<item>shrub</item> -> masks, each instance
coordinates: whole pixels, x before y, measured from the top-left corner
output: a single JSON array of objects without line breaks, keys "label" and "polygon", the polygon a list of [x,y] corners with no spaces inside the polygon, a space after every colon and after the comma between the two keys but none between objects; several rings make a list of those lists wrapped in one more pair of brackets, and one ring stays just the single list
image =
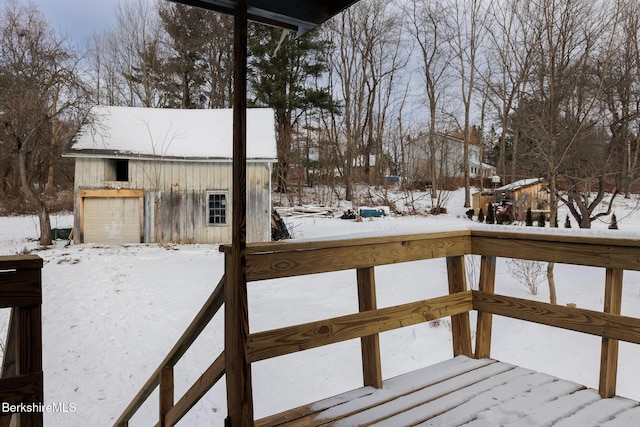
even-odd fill
[{"label": "shrub", "polygon": [[536,261],[526,260],[512,259],[507,261],[508,270],[514,278],[522,283],[530,291],[532,295],[537,295],[539,285],[543,282],[546,276],[546,272],[545,263]]},{"label": "shrub", "polygon": [[495,211],[493,206],[490,202],[487,208],[487,215],[485,220],[487,224],[494,224],[495,222]]},{"label": "shrub", "polygon": [[525,225],[528,226],[533,226],[533,218],[531,208],[528,208],[526,212],[525,221]]},{"label": "shrub", "polygon": [[546,225],[546,220],[545,216],[543,212],[540,212],[537,223],[538,223],[538,227],[545,227]]}]

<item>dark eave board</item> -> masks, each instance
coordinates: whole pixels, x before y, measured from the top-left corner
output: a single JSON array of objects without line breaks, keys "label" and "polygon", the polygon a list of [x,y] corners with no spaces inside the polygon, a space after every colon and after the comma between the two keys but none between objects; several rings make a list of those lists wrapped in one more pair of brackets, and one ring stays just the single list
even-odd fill
[{"label": "dark eave board", "polygon": [[249,0],[245,1],[219,0],[169,0],[174,2],[203,8],[226,14],[233,15],[238,5],[244,2],[247,6],[249,19],[255,21],[297,31],[299,35],[307,32],[358,1],[359,0],[291,0],[287,1],[277,0]]}]

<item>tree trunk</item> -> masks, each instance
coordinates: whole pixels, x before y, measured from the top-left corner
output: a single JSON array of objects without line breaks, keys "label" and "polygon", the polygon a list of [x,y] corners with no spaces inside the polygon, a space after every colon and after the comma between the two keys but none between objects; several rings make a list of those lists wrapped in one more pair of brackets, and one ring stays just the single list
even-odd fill
[{"label": "tree trunk", "polygon": [[40,237],[39,241],[41,246],[48,246],[52,244],[52,233],[50,220],[48,210],[44,202],[33,190],[30,186],[27,176],[26,153],[26,145],[22,144],[18,151],[18,166],[21,186],[20,189],[22,193],[33,207],[37,210],[40,226]]},{"label": "tree trunk", "polygon": [[556,290],[554,276],[554,267],[555,263],[551,262],[549,262],[547,266],[547,277],[549,288],[550,303],[555,305],[557,302]]}]

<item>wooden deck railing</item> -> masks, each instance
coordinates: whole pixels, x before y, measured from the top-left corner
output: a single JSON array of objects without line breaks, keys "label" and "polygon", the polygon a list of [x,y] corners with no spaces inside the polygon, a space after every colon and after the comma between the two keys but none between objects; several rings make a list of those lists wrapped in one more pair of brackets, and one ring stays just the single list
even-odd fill
[{"label": "wooden deck railing", "polygon": [[39,427],[43,425],[43,411],[16,411],[17,405],[24,404],[32,408],[43,403],[42,340],[41,309],[42,300],[41,273],[43,262],[40,257],[30,256],[0,256],[0,308],[12,308],[10,316],[2,363],[2,372],[0,382],[0,402],[8,404],[8,408],[0,408],[0,426]]},{"label": "wooden deck railing", "polygon": [[[602,337],[600,393],[604,398],[615,395],[618,340],[640,343],[640,319],[620,316],[623,270],[640,270],[640,241],[623,239],[466,230],[453,232],[308,242],[283,242],[249,245],[247,249],[247,282],[343,270],[354,270],[359,304],[358,313],[255,333],[243,332],[244,328],[229,327],[228,323],[247,314],[234,312],[248,308],[246,289],[223,289],[224,279],[191,326],[117,422],[116,426],[124,426],[156,386],[160,384],[160,425],[174,425],[224,373],[233,371],[233,375],[227,375],[227,405],[251,409],[253,405],[251,382],[251,363],[269,358],[356,338],[361,339],[363,384],[380,388],[382,380],[378,333],[451,315],[453,354],[481,358],[491,356],[492,315],[496,314],[595,335]],[[601,267],[606,269],[605,302],[602,312],[554,305],[494,294],[496,257],[516,258]],[[374,266],[433,258],[446,258],[449,294],[440,297],[377,309]],[[193,327],[209,320],[222,302],[222,298],[235,298],[234,304],[226,308],[226,342],[246,349],[247,360],[224,360],[223,353],[177,404],[173,405],[173,365],[204,327]],[[464,256],[469,254],[482,255],[478,291],[467,290]],[[469,313],[472,309],[478,312],[475,347],[472,347]],[[227,419],[228,426],[235,427],[244,422]],[[221,247],[228,255],[230,247]]]},{"label": "wooden deck railing", "polygon": [[223,276],[212,293],[189,326],[141,389],[114,424],[119,427],[126,427],[133,416],[158,386],[160,387],[159,400],[159,426],[167,426],[176,424],[224,374],[224,352],[217,357],[214,361],[178,402],[174,405],[174,386],[173,369],[178,362],[213,318],[224,302],[224,289],[225,277]]}]

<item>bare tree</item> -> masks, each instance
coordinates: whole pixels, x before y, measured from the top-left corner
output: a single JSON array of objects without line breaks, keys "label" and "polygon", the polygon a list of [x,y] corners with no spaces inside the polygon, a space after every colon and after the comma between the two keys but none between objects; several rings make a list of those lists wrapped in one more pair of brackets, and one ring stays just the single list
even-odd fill
[{"label": "bare tree", "polygon": [[156,107],[165,105],[166,101],[163,96],[163,85],[162,70],[164,58],[168,55],[164,51],[163,34],[159,19],[156,5],[148,2],[141,2],[129,0],[120,0],[116,8],[116,15],[117,25],[115,30],[108,32],[104,39],[107,44],[105,51],[109,55],[105,65],[110,68],[110,76],[114,81],[110,83],[118,89],[119,102],[131,106]]},{"label": "bare tree", "polygon": [[454,56],[453,65],[458,74],[458,81],[460,89],[460,99],[464,108],[462,129],[464,144],[463,162],[465,195],[464,207],[471,207],[470,184],[469,150],[470,138],[472,98],[476,87],[476,74],[479,67],[478,57],[486,32],[487,25],[486,21],[490,16],[484,9],[491,6],[491,1],[485,2],[478,0],[465,0],[461,1],[453,1],[451,9],[451,30],[450,45]]},{"label": "bare tree", "polygon": [[[489,101],[495,110],[498,122],[498,143],[497,174],[502,176],[505,183],[516,180],[518,175],[516,158],[518,154],[518,140],[520,133],[517,127],[518,122],[510,120],[510,116],[518,104],[524,88],[530,75],[533,59],[533,51],[536,44],[536,34],[526,22],[526,17],[521,13],[520,0],[501,0],[493,2],[488,12],[493,16],[487,23],[488,45],[486,51],[487,63],[480,73]],[[511,167],[507,168],[507,140],[511,137]]]},{"label": "bare tree", "polygon": [[440,3],[423,2],[418,0],[414,0],[410,5],[411,9],[404,10],[410,21],[413,35],[418,45],[421,56],[421,70],[423,75],[429,115],[427,136],[429,165],[431,186],[430,194],[433,208],[440,208],[438,192],[443,190],[443,183],[438,172],[442,168],[438,168],[438,141],[436,137],[437,122],[440,118],[438,113],[442,108],[443,97],[448,85],[448,80],[452,57],[449,47],[449,41],[450,34],[446,29],[446,19],[449,12],[447,8]]},{"label": "bare tree", "polygon": [[[559,187],[558,180],[571,183],[566,203],[588,203],[588,197],[576,196],[585,190],[585,179],[571,184],[580,168],[576,163],[578,154],[585,154],[589,148],[595,149],[593,159],[599,156],[608,156],[606,146],[599,141],[596,110],[596,100],[602,89],[602,79],[593,74],[593,59],[599,51],[610,51],[610,39],[604,31],[609,26],[614,26],[617,15],[602,2],[602,7],[609,22],[603,26],[602,15],[585,0],[541,0],[522,5],[525,18],[539,36],[534,51],[534,63],[526,92],[520,101],[517,113],[518,127],[529,144],[529,152],[533,161],[538,163],[540,172],[548,177],[550,193],[550,214],[552,219],[557,217]],[[606,174],[605,169],[594,165],[610,164],[601,157],[589,170],[590,174],[598,173],[604,180]],[[589,179],[597,178],[593,174]]]},{"label": "bare tree", "polygon": [[342,103],[342,116],[332,115],[331,122],[339,128],[338,133],[333,133],[341,139],[334,142],[339,149],[342,165],[341,172],[346,188],[346,199],[351,201],[354,170],[359,169],[361,179],[375,181],[380,178],[372,175],[371,170],[370,158],[375,156],[378,167],[382,156],[382,139],[385,134],[385,126],[394,120],[389,113],[399,72],[406,64],[407,59],[402,55],[402,28],[399,11],[387,2],[380,0],[375,0],[368,2],[362,2],[345,11],[328,24],[329,36],[336,47],[333,60],[332,77]]},{"label": "bare tree", "polygon": [[60,154],[86,116],[86,91],[78,75],[78,57],[60,36],[50,29],[40,12],[33,6],[21,6],[15,1],[10,1],[0,16],[0,31],[3,42],[0,46],[0,121],[0,145],[10,148],[9,153],[14,158],[19,179],[20,191],[27,202],[38,215],[40,224],[40,245],[52,244],[52,235],[48,209],[43,196],[48,183],[52,189],[55,165],[60,162]]},{"label": "bare tree", "polygon": [[613,34],[613,45],[611,49],[601,51],[596,60],[595,72],[603,82],[603,88],[600,95],[603,122],[606,123],[610,137],[610,141],[612,161],[615,165],[617,182],[616,187],[626,198],[630,198],[631,185],[640,175],[639,171],[640,141],[640,102],[640,25],[640,3],[635,1],[619,0],[621,7],[621,23]]}]

